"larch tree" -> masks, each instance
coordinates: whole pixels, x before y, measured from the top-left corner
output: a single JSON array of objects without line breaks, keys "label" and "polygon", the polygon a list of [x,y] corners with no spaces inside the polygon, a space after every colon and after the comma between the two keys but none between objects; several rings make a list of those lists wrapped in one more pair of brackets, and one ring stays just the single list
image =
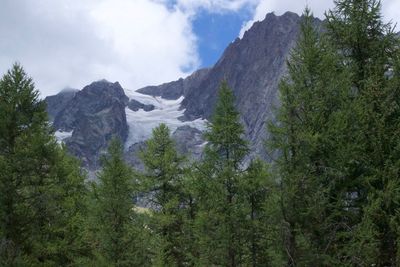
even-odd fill
[{"label": "larch tree", "polygon": [[207,143],[205,148],[203,160],[199,163],[198,190],[197,198],[199,209],[196,226],[198,230],[198,245],[200,253],[200,264],[209,265],[238,266],[243,263],[243,249],[244,239],[243,220],[245,212],[244,204],[240,198],[240,180],[243,175],[243,161],[249,150],[247,143],[244,139],[244,129],[240,122],[239,114],[234,106],[234,96],[226,81],[223,81],[219,90],[217,103],[207,131],[204,136]]},{"label": "larch tree", "polygon": [[2,168],[0,175],[0,211],[1,215],[0,228],[0,253],[1,261],[9,265],[40,264],[51,265],[65,265],[72,264],[84,251],[80,241],[80,227],[85,211],[84,203],[81,198],[86,192],[84,184],[84,175],[80,170],[77,162],[67,155],[66,150],[58,145],[48,122],[45,103],[39,99],[39,94],[32,81],[19,64],[15,64],[0,81],[0,164]]},{"label": "larch tree", "polygon": [[328,34],[339,53],[343,55],[343,61],[341,67],[350,74],[351,85],[348,89],[351,93],[350,104],[352,108],[347,117],[351,125],[347,130],[353,136],[344,147],[351,147],[352,153],[343,153],[341,165],[346,167],[345,176],[348,197],[347,201],[355,212],[353,222],[350,227],[347,245],[344,248],[343,254],[352,264],[359,264],[381,266],[395,266],[399,264],[399,214],[399,156],[398,149],[399,139],[400,89],[398,64],[400,43],[392,25],[384,22],[381,13],[381,1],[373,0],[337,0],[335,4],[335,8],[327,13],[327,26]]},{"label": "larch tree", "polygon": [[169,128],[165,124],[161,124],[153,130],[152,137],[146,143],[145,149],[141,151],[140,156],[145,167],[145,171],[142,176],[141,184],[145,191],[149,193],[150,200],[155,210],[153,214],[153,226],[160,240],[159,252],[157,264],[161,266],[187,266],[189,261],[187,254],[187,246],[184,231],[185,204],[186,196],[184,188],[184,170],[183,168],[184,158],[178,154],[174,142],[171,137]]},{"label": "larch tree", "polygon": [[98,175],[98,182],[92,184],[91,216],[89,223],[89,230],[90,236],[89,240],[91,243],[94,256],[93,261],[99,266],[144,266],[152,264],[143,257],[142,250],[146,250],[146,242],[139,244],[141,232],[147,230],[140,228],[144,226],[139,224],[138,217],[135,211],[134,200],[135,192],[135,175],[130,166],[128,166],[123,157],[123,148],[121,143],[118,139],[114,138],[110,142],[107,155],[103,156],[102,161],[102,167],[101,171]]},{"label": "larch tree", "polygon": [[277,234],[278,230],[278,226],[281,219],[279,208],[278,195],[278,184],[272,176],[267,164],[260,159],[253,159],[250,163],[239,182],[240,194],[241,201],[244,205],[243,222],[244,226],[243,235],[243,265],[248,266],[278,266],[283,264],[282,259],[282,251]]},{"label": "larch tree", "polygon": [[337,207],[342,199],[342,194],[336,183],[341,174],[332,166],[332,156],[337,151],[335,140],[341,136],[343,128],[341,121],[343,116],[343,108],[346,102],[346,92],[343,88],[349,84],[347,74],[337,67],[341,61],[327,39],[320,34],[320,30],[316,28],[310,9],[306,9],[302,18],[300,35],[296,46],[291,53],[288,62],[288,75],[282,80],[279,88],[281,107],[277,113],[276,122],[270,126],[271,137],[269,141],[270,147],[277,150],[279,155],[275,164],[276,175],[280,182],[280,206],[283,220],[281,225],[282,241],[286,255],[288,266],[324,266],[336,264],[334,245],[337,238],[337,231],[336,227],[343,222],[336,220],[342,218],[342,209]]}]

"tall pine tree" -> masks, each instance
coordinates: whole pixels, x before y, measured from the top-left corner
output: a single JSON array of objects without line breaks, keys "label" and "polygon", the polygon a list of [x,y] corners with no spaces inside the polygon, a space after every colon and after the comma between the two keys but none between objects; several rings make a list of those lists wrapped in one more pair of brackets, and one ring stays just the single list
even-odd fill
[{"label": "tall pine tree", "polygon": [[289,266],[327,266],[337,264],[335,254],[335,242],[337,238],[337,227],[343,223],[342,208],[337,208],[342,198],[340,190],[336,183],[341,174],[332,166],[332,155],[336,154],[335,141],[341,136],[343,128],[341,122],[343,115],[342,110],[346,103],[346,92],[343,88],[349,85],[347,74],[337,67],[341,60],[326,38],[320,36],[320,30],[315,28],[311,12],[307,8],[302,18],[300,37],[288,60],[288,75],[280,84],[280,95],[282,105],[277,115],[277,122],[270,127],[272,148],[278,149],[279,155],[276,164],[277,174],[281,184],[281,191],[280,204],[283,220],[281,227],[284,248]]},{"label": "tall pine tree", "polygon": [[348,258],[350,262],[359,264],[381,266],[395,266],[399,264],[399,249],[397,244],[399,239],[399,222],[398,218],[399,200],[399,156],[397,148],[399,143],[399,117],[400,111],[399,100],[398,63],[400,43],[391,24],[384,23],[381,14],[381,2],[376,0],[335,0],[336,7],[328,13],[327,22],[328,33],[339,52],[345,56],[341,67],[351,75],[351,87],[352,97],[350,102],[351,110],[346,117],[351,124],[347,131],[352,133],[351,142],[343,143],[345,148],[351,147],[353,152],[342,155],[345,169],[346,190],[350,198],[346,200],[351,204],[354,214],[354,222],[350,227],[349,242],[345,247],[343,255]]},{"label": "tall pine tree", "polygon": [[281,207],[283,219],[283,240],[289,265],[348,266],[398,266],[398,189],[398,136],[399,122],[398,73],[399,41],[390,25],[383,23],[380,13],[380,2],[372,0],[335,0],[336,7],[327,14],[327,31],[321,35],[313,28],[310,15],[306,11],[299,42],[292,54],[288,64],[289,74],[280,87],[282,105],[275,126],[271,127],[272,143],[281,153],[276,166],[281,183]]},{"label": "tall pine tree", "polygon": [[77,162],[70,158],[66,153],[57,143],[48,122],[44,102],[39,100],[38,95],[31,78],[28,77],[20,65],[15,64],[0,81],[0,164],[4,171],[0,172],[0,211],[1,215],[0,228],[0,253],[1,261],[9,265],[20,265],[27,264],[38,265],[42,264],[51,266],[72,264],[75,258],[84,253],[80,238],[80,226],[85,210],[83,202],[80,198],[85,195],[84,176],[80,171]]},{"label": "tall pine tree", "polygon": [[155,209],[153,217],[154,219],[154,229],[160,238],[159,257],[157,264],[161,266],[186,266],[190,263],[186,253],[187,241],[183,229],[185,211],[184,204],[186,200],[185,196],[183,175],[184,173],[183,166],[184,158],[177,154],[174,142],[171,138],[169,128],[164,124],[160,124],[158,127],[154,128],[152,136],[146,143],[146,148],[139,154],[145,166],[145,172],[142,176],[142,183],[143,187],[150,195],[150,199]]},{"label": "tall pine tree", "polygon": [[278,192],[278,184],[271,175],[266,163],[259,159],[255,159],[250,162],[250,164],[239,181],[240,195],[240,200],[244,205],[244,219],[243,244],[242,248],[243,252],[243,258],[242,265],[247,266],[279,266],[283,264],[282,259],[282,252],[277,233],[277,227],[281,219],[279,211]]},{"label": "tall pine tree", "polygon": [[199,209],[196,226],[198,230],[198,245],[201,252],[199,265],[211,265],[238,266],[243,263],[243,245],[244,241],[243,232],[244,204],[240,198],[240,181],[243,171],[243,161],[248,152],[247,142],[243,139],[244,129],[239,120],[239,114],[234,105],[234,98],[233,93],[226,83],[222,81],[215,110],[205,136],[207,143],[204,154],[204,158],[198,167],[199,171],[199,176],[198,180],[199,186],[197,197]]},{"label": "tall pine tree", "polygon": [[124,160],[122,146],[119,140],[113,138],[109,145],[108,154],[102,158],[102,169],[98,176],[99,182],[92,184],[92,190],[93,198],[90,206],[92,210],[89,225],[89,241],[91,242],[94,255],[93,263],[98,266],[143,266],[150,265],[149,259],[146,259],[141,251],[146,250],[147,242],[139,243],[141,232],[146,230],[141,228],[140,222],[134,208],[133,202],[135,193],[134,186],[134,174],[132,169],[128,166]]}]

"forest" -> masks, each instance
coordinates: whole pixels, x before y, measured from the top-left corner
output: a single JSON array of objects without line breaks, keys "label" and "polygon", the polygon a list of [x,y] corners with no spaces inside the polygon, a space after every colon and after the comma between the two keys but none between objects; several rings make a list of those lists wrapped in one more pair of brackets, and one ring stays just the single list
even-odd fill
[{"label": "forest", "polygon": [[[288,74],[279,82],[280,106],[276,111],[275,120],[268,122],[268,138],[264,143],[270,159],[249,157],[249,148],[235,103],[235,97],[227,81],[221,81],[217,104],[204,136],[207,142],[202,158],[196,161],[178,153],[168,127],[162,124],[153,130],[152,136],[138,155],[145,167],[143,172],[132,168],[124,160],[122,142],[115,138],[109,143],[108,153],[102,157],[102,168],[94,181],[89,181],[78,159],[70,155],[64,145],[58,143],[48,119],[45,102],[41,100],[32,80],[18,62],[0,79],[0,266],[290,266],[400,266],[400,39],[391,23],[385,23],[381,15],[381,2],[376,0],[336,0],[334,8],[326,13],[323,29],[316,28],[311,10],[306,8],[302,17],[300,37],[287,62]],[[151,203],[147,208],[136,206],[136,200],[140,197]]]}]

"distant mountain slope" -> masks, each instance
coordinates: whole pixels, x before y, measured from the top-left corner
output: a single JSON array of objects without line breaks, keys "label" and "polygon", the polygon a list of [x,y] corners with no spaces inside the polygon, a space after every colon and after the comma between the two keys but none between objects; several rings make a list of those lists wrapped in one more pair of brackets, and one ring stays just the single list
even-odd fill
[{"label": "distant mountain slope", "polygon": [[281,16],[276,16],[272,13],[267,15],[264,21],[255,23],[244,35],[242,39],[238,39],[227,48],[222,57],[210,72],[208,77],[199,85],[188,93],[182,106],[186,109],[185,115],[189,118],[200,116],[209,118],[213,111],[210,107],[215,105],[217,89],[222,79],[226,79],[234,91],[238,108],[245,126],[247,136],[251,143],[253,153],[259,154],[263,149],[263,142],[265,130],[265,122],[272,118],[272,107],[278,103],[277,90],[279,81],[286,71],[286,59],[298,36],[300,17],[296,14],[288,12]]},{"label": "distant mountain slope", "polygon": [[167,83],[157,86],[148,86],[137,90],[137,92],[154,96],[159,96],[163,98],[168,100],[177,99],[182,96],[186,96],[187,93],[194,88],[204,80],[208,77],[210,69],[201,69],[196,71],[188,77],[184,79],[179,79],[179,80]]},{"label": "distant mountain slope", "polygon": [[[217,90],[221,81],[225,79],[234,91],[236,98],[236,103],[245,126],[247,136],[251,143],[253,155],[258,154],[263,154],[264,142],[266,130],[266,121],[273,119],[273,108],[278,105],[278,85],[281,78],[286,72],[286,61],[290,51],[295,45],[299,32],[300,16],[292,12],[288,12],[279,17],[271,13],[267,14],[265,20],[255,23],[244,35],[242,39],[237,39],[229,45],[217,63],[210,69],[204,71],[202,77],[194,82],[186,83],[189,85],[183,93],[185,97],[182,103],[182,107],[185,111],[185,119],[192,120],[200,117],[209,119],[212,113],[217,94]],[[179,89],[175,85],[178,81],[152,88],[152,90],[145,88],[138,90],[143,93],[152,94],[162,92],[167,95],[174,95],[170,92]],[[318,26],[321,22],[316,18],[315,22]],[[184,79],[179,82],[185,83]],[[186,79],[194,80],[190,77]]]},{"label": "distant mountain slope", "polygon": [[[236,105],[241,114],[247,137],[250,141],[253,156],[257,155],[266,156],[263,151],[266,132],[266,121],[273,119],[273,108],[278,105],[278,83],[286,71],[286,60],[298,37],[300,18],[296,13],[288,12],[281,16],[277,16],[270,12],[262,22],[256,22],[244,35],[242,39],[237,39],[229,45],[218,62],[212,68],[199,70],[186,78],[156,86],[149,86],[135,91],[124,89],[118,84],[102,81],[96,82],[73,94],[60,94],[46,98],[50,117],[54,119],[54,126],[60,139],[64,139],[67,145],[74,154],[82,158],[86,165],[93,169],[97,168],[97,159],[113,134],[126,141],[127,150],[135,152],[143,145],[143,141],[150,135],[152,127],[161,122],[168,122],[173,131],[179,147],[183,152],[192,153],[199,157],[203,142],[198,130],[204,130],[204,119],[210,119],[220,83],[225,78],[234,91],[236,98]],[[322,24],[317,18],[315,24]],[[138,162],[134,159],[129,162]]]},{"label": "distant mountain slope", "polygon": [[[51,114],[54,119],[53,124],[57,136],[64,141],[72,153],[81,158],[86,167],[97,168],[99,156],[106,148],[108,143],[112,136],[116,136],[125,141],[128,135],[128,126],[126,120],[125,108],[128,103],[128,99],[119,83],[111,83],[103,80],[95,82],[85,87],[80,91],[75,93],[71,99],[70,95],[60,94],[56,95],[60,98],[64,97],[66,99],[60,102],[64,103],[57,114]],[[49,97],[45,99],[49,104],[55,97]],[[52,106],[48,104],[49,113],[55,109],[49,110]]]},{"label": "distant mountain slope", "polygon": [[47,97],[46,99],[47,105],[47,111],[49,115],[49,119],[53,122],[55,118],[58,113],[64,109],[69,102],[75,95],[79,90],[77,89],[65,89],[56,95]]}]

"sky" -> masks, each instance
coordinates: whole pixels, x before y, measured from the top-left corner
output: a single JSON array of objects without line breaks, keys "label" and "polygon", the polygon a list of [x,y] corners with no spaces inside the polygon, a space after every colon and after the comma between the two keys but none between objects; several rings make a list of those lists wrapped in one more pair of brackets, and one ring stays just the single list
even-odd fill
[{"label": "sky", "polygon": [[[219,58],[228,44],[242,35],[256,21],[263,20],[266,14],[270,12],[280,15],[287,11],[301,13],[306,5],[310,6],[315,16],[323,18],[324,11],[333,7],[333,0],[56,0],[0,0],[0,74],[4,74],[15,62],[19,62],[33,79],[42,96],[52,95],[67,87],[80,89],[93,81],[104,79],[114,82],[119,81],[124,88],[137,89],[149,85],[155,85],[185,77],[197,69],[212,66]],[[383,14],[386,21],[400,23],[400,0],[383,0]]]}]

